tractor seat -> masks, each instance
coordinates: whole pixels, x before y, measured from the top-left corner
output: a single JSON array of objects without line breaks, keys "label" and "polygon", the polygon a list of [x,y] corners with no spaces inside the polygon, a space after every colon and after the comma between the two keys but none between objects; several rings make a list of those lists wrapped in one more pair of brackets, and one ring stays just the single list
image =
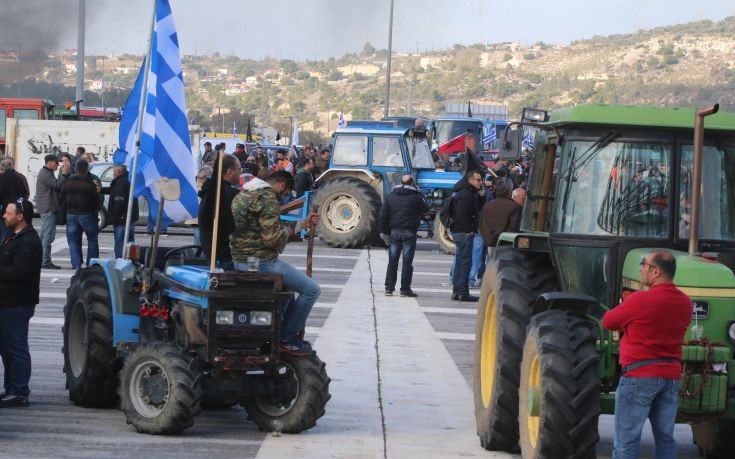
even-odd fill
[{"label": "tractor seat", "polygon": [[[163,258],[165,254],[172,250],[176,249],[178,247],[164,247],[160,246],[157,249],[156,264],[155,268],[159,270],[163,271],[165,267],[164,259]],[[151,259],[152,253],[151,247],[146,246],[144,247],[140,247],[140,258],[145,266],[149,265]]]}]

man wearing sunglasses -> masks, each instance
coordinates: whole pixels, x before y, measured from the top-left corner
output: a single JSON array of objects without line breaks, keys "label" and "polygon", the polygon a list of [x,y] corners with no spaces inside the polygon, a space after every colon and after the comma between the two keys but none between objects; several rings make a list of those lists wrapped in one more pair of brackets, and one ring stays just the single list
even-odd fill
[{"label": "man wearing sunglasses", "polygon": [[29,384],[31,373],[31,359],[29,351],[28,336],[29,321],[34,314],[35,305],[39,303],[39,291],[42,249],[40,238],[31,224],[34,211],[32,204],[23,198],[7,204],[4,209],[3,220],[10,233],[0,244],[0,353],[4,368],[4,389],[0,397],[0,407],[21,407],[28,406]]},{"label": "man wearing sunglasses", "polygon": [[648,254],[640,262],[641,283],[648,290],[641,290],[630,295],[619,305],[604,314],[602,324],[605,329],[625,332],[621,338],[619,362],[622,367],[622,375],[615,392],[615,425],[613,458],[637,458],[642,428],[647,418],[650,420],[655,440],[656,457],[676,457],[676,443],[673,435],[678,404],[681,371],[682,343],[692,316],[692,301],[673,284],[676,268],[676,259],[669,251],[659,250]]}]

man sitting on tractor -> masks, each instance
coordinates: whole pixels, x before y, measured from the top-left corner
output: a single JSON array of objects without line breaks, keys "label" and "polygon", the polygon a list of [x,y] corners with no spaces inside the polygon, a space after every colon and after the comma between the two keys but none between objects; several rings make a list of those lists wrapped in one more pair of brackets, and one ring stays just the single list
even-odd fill
[{"label": "man sitting on tractor", "polygon": [[282,274],[284,289],[298,293],[298,297],[284,306],[283,321],[281,331],[281,351],[297,355],[305,355],[312,352],[311,344],[300,337],[308,316],[320,293],[320,286],[301,271],[278,259],[278,254],[282,251],[290,237],[304,226],[309,227],[319,217],[313,213],[305,220],[297,223],[296,228],[283,227],[280,220],[280,201],[284,195],[291,193],[294,185],[294,178],[289,172],[279,170],[270,174],[265,180],[254,178],[245,185],[242,191],[235,198],[232,205],[232,211],[235,222],[235,229],[230,238],[230,246],[235,268],[244,272],[258,263],[258,271],[263,274]]}]

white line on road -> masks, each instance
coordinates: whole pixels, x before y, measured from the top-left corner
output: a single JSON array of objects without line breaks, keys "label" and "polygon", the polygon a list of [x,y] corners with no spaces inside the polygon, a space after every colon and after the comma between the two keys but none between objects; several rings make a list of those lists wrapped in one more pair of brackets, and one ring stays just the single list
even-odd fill
[{"label": "white line on road", "polygon": [[422,307],[421,310],[425,313],[457,314],[472,315],[476,315],[477,312],[476,309],[460,308],[452,308],[430,307]]},{"label": "white line on road", "polygon": [[[317,258],[343,259],[357,260],[359,256],[353,256],[331,255],[316,255],[316,254],[312,257]],[[278,256],[285,257],[294,257],[305,258],[305,254],[301,253],[283,253]]]},{"label": "white line on road", "polygon": [[66,299],[67,297],[66,293],[57,293],[45,292],[41,292],[39,296],[41,297],[39,298],[54,299]]},{"label": "white line on road", "polygon": [[458,333],[438,332],[437,335],[440,339],[447,340],[454,340],[471,341],[475,341],[475,335],[467,333]]},{"label": "white line on road", "polygon": [[[432,288],[416,287],[412,287],[412,290],[418,293],[445,293],[451,296],[452,290],[449,288]],[[480,289],[469,288],[471,292],[479,293]],[[384,292],[384,289],[375,289],[376,294]],[[321,286],[324,287],[324,285]],[[332,287],[334,286],[329,286]]]}]

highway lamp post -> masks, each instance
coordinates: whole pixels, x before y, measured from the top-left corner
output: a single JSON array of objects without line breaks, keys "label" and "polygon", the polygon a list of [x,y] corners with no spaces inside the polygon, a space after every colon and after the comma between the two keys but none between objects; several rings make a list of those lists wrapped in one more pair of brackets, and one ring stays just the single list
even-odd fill
[{"label": "highway lamp post", "polygon": [[390,5],[389,34],[388,32],[388,55],[387,59],[386,80],[386,89],[385,100],[384,115],[385,117],[389,116],[390,106],[390,90],[391,70],[392,48],[393,17],[394,4],[394,0],[391,0]]}]

